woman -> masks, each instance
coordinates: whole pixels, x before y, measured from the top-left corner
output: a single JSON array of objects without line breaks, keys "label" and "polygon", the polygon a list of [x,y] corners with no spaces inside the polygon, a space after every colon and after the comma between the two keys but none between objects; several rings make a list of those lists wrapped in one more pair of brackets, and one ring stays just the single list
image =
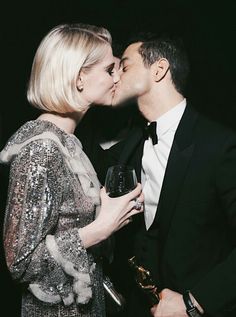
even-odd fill
[{"label": "woman", "polygon": [[[143,199],[140,184],[132,192],[119,198],[110,198],[100,186],[95,171],[82,149],[80,141],[73,134],[78,123],[91,104],[110,104],[114,93],[115,83],[120,79],[115,71],[111,45],[111,36],[106,29],[90,25],[75,24],[71,25],[60,25],[52,29],[44,38],[38,48],[33,63],[27,93],[28,101],[34,106],[41,109],[42,113],[37,119],[25,123],[10,139],[1,153],[0,158],[2,162],[11,164],[8,197],[4,225],[4,246],[7,265],[13,278],[24,285],[22,300],[22,316],[26,317],[62,316],[105,316],[105,310],[102,280],[103,279],[98,244],[105,240],[113,233],[129,223],[131,216],[143,210],[138,208]],[[96,244],[96,258],[93,250]],[[134,203],[137,197],[139,204]]]}]

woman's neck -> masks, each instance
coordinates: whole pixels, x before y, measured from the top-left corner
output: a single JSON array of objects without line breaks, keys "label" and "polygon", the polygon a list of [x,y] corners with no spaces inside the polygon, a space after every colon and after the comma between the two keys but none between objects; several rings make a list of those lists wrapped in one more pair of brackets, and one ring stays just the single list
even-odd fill
[{"label": "woman's neck", "polygon": [[77,113],[66,114],[50,113],[43,113],[36,119],[41,120],[43,120],[51,122],[67,133],[72,134],[74,134],[75,129],[81,117],[79,118]]}]

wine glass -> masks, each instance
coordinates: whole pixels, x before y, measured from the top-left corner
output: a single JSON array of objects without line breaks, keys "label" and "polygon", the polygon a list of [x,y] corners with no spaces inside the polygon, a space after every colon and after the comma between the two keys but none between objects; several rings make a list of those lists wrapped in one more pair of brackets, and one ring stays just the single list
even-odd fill
[{"label": "wine glass", "polygon": [[121,164],[119,165],[115,165],[108,168],[105,181],[105,187],[107,194],[111,197],[118,197],[126,194],[134,189],[137,185],[137,179],[136,174],[134,168],[131,167],[126,165]]}]

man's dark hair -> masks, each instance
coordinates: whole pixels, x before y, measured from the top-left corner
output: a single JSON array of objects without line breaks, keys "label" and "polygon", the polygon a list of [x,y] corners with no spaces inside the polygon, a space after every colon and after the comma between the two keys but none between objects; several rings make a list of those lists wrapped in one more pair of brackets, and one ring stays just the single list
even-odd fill
[{"label": "man's dark hair", "polygon": [[166,58],[169,62],[172,79],[177,91],[183,94],[186,86],[189,73],[189,63],[186,51],[185,52],[184,44],[181,38],[164,36],[160,37],[156,37],[153,33],[140,33],[139,35],[130,39],[129,43],[141,42],[142,43],[138,50],[143,60],[145,66],[151,66],[155,62],[161,58]]}]

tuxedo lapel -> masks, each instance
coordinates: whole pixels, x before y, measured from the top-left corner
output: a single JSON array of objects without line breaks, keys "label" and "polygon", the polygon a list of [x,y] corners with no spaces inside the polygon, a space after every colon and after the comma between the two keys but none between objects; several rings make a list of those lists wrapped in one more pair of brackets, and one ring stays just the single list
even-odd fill
[{"label": "tuxedo lapel", "polygon": [[[193,133],[196,122],[198,116],[196,112],[189,106],[187,106],[182,118],[177,129],[169,157],[163,182],[159,203],[155,219],[153,225],[158,224],[159,229],[160,239],[162,242],[166,240],[173,215],[174,214],[175,206],[178,200],[182,186],[194,148],[193,139]],[[162,244],[161,249],[165,246]]]}]

